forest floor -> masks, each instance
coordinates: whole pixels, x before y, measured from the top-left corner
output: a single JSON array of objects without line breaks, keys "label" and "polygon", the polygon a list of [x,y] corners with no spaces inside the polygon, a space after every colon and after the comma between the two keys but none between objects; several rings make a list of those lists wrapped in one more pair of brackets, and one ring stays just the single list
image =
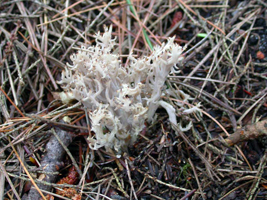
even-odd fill
[{"label": "forest floor", "polygon": [[[74,1],[42,0],[14,1],[2,0],[0,4],[0,175],[0,199],[140,199],[194,199],[255,200],[266,199],[267,193],[267,136],[267,101],[267,5],[265,0],[164,0],[91,1],[87,0]],[[89,148],[87,136],[95,134],[90,131],[90,121],[87,111],[78,103],[65,105],[53,95],[63,90],[58,83],[66,63],[72,63],[70,55],[83,45],[94,45],[96,32],[104,33],[104,25],[113,27],[112,35],[117,38],[116,53],[120,55],[123,67],[130,53],[138,57],[149,55],[153,47],[167,41],[168,37],[175,37],[175,42],[182,46],[187,46],[183,53],[184,60],[177,66],[179,70],[168,77],[168,86],[181,90],[192,98],[185,104],[189,108],[200,103],[200,112],[186,115],[173,98],[163,97],[176,108],[178,121],[185,125],[191,122],[193,126],[188,131],[182,131],[169,123],[167,112],[157,109],[157,119],[153,124],[147,123],[145,129],[140,133],[136,142],[120,157],[113,152],[108,152],[103,148],[96,151]],[[67,118],[69,122],[61,122]]]}]

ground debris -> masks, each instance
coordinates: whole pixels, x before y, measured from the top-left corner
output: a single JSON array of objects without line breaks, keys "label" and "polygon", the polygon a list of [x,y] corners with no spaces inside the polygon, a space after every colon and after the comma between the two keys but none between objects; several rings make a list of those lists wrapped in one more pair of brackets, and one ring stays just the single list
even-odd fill
[{"label": "ground debris", "polygon": [[253,124],[247,125],[243,128],[240,128],[232,134],[227,138],[225,140],[229,146],[233,146],[233,145],[243,141],[250,140],[258,138],[262,136],[266,136],[267,134],[267,120],[263,120]]},{"label": "ground debris", "polygon": [[[38,183],[37,184],[40,189],[47,191],[51,191],[52,187],[49,183],[54,183],[57,177],[57,174],[52,174],[58,171],[62,166],[62,160],[65,153],[64,149],[55,136],[51,136],[50,140],[49,141],[46,146],[46,153],[41,162],[41,167],[44,173],[39,176],[40,177],[45,177],[41,180],[47,183],[46,184]],[[56,128],[56,133],[64,145],[67,146],[72,142],[72,135],[68,132],[58,128]],[[31,200],[35,200],[40,198],[40,195],[35,188],[32,187],[28,195],[27,199]]]}]

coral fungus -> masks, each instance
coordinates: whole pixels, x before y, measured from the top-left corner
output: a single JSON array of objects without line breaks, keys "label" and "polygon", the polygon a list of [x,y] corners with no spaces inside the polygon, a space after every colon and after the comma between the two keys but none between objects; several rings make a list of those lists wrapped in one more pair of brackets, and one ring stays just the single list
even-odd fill
[{"label": "coral fungus", "polygon": [[146,56],[137,59],[130,55],[130,62],[129,66],[122,66],[118,55],[112,53],[115,44],[115,38],[111,37],[112,28],[105,27],[105,32],[102,36],[100,33],[96,34],[96,46],[82,47],[77,52],[71,56],[72,65],[67,64],[65,71],[62,72],[62,78],[59,82],[64,90],[67,97],[72,97],[83,103],[83,106],[90,110],[89,115],[92,122],[92,126],[91,130],[95,132],[95,136],[89,139],[91,149],[97,149],[104,146],[108,149],[115,149],[118,153],[124,148],[135,141],[138,134],[144,127],[145,120],[151,121],[153,119],[155,112],[159,106],[165,108],[169,116],[169,120],[174,124],[177,124],[174,107],[168,103],[163,101],[162,97],[166,92],[165,80],[171,71],[175,72],[174,66],[183,59],[182,54],[183,48],[174,42],[174,38],[169,38],[166,44],[155,47],[150,56]]}]

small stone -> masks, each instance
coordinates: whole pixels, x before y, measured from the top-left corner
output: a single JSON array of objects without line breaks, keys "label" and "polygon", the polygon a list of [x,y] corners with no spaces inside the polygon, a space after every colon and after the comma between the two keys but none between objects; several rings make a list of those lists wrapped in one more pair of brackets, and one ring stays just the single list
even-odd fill
[{"label": "small stone", "polygon": [[259,40],[259,39],[256,35],[252,35],[250,36],[248,41],[249,45],[253,45],[252,46],[257,44]]}]

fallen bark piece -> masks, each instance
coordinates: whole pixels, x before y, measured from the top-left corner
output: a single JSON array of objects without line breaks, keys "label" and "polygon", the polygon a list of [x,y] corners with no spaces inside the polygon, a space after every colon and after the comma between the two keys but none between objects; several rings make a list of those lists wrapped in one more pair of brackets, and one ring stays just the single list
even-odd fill
[{"label": "fallen bark piece", "polygon": [[[69,171],[66,177],[63,178],[58,181],[57,184],[68,184],[72,185],[76,183],[78,179],[79,175],[74,166],[72,166],[69,170]],[[56,189],[56,194],[57,194],[61,196],[71,198],[79,194],[77,193],[76,189],[72,188],[65,187],[67,188]]]},{"label": "fallen bark piece", "polygon": [[225,139],[226,143],[230,146],[232,146],[237,143],[242,141],[255,139],[262,136],[266,136],[267,134],[267,119],[258,122],[254,124],[247,125],[244,127],[239,129],[234,133],[227,138]]},{"label": "fallen bark piece", "polygon": [[[63,157],[65,153],[64,149],[55,136],[53,134],[50,139],[46,146],[46,154],[41,162],[41,166],[43,170],[44,174],[39,175],[39,179],[41,176],[44,177],[42,180],[43,181],[51,183],[54,183],[56,179],[57,175],[54,173],[58,171],[58,167],[61,165]],[[55,129],[56,133],[64,145],[67,146],[71,143],[73,138],[72,137],[71,133],[68,132],[58,128]],[[41,197],[37,190],[33,187],[32,187],[28,195],[27,199],[30,200],[37,200]],[[39,188],[46,191],[50,191],[52,188],[52,186],[39,183],[37,184]]]}]

